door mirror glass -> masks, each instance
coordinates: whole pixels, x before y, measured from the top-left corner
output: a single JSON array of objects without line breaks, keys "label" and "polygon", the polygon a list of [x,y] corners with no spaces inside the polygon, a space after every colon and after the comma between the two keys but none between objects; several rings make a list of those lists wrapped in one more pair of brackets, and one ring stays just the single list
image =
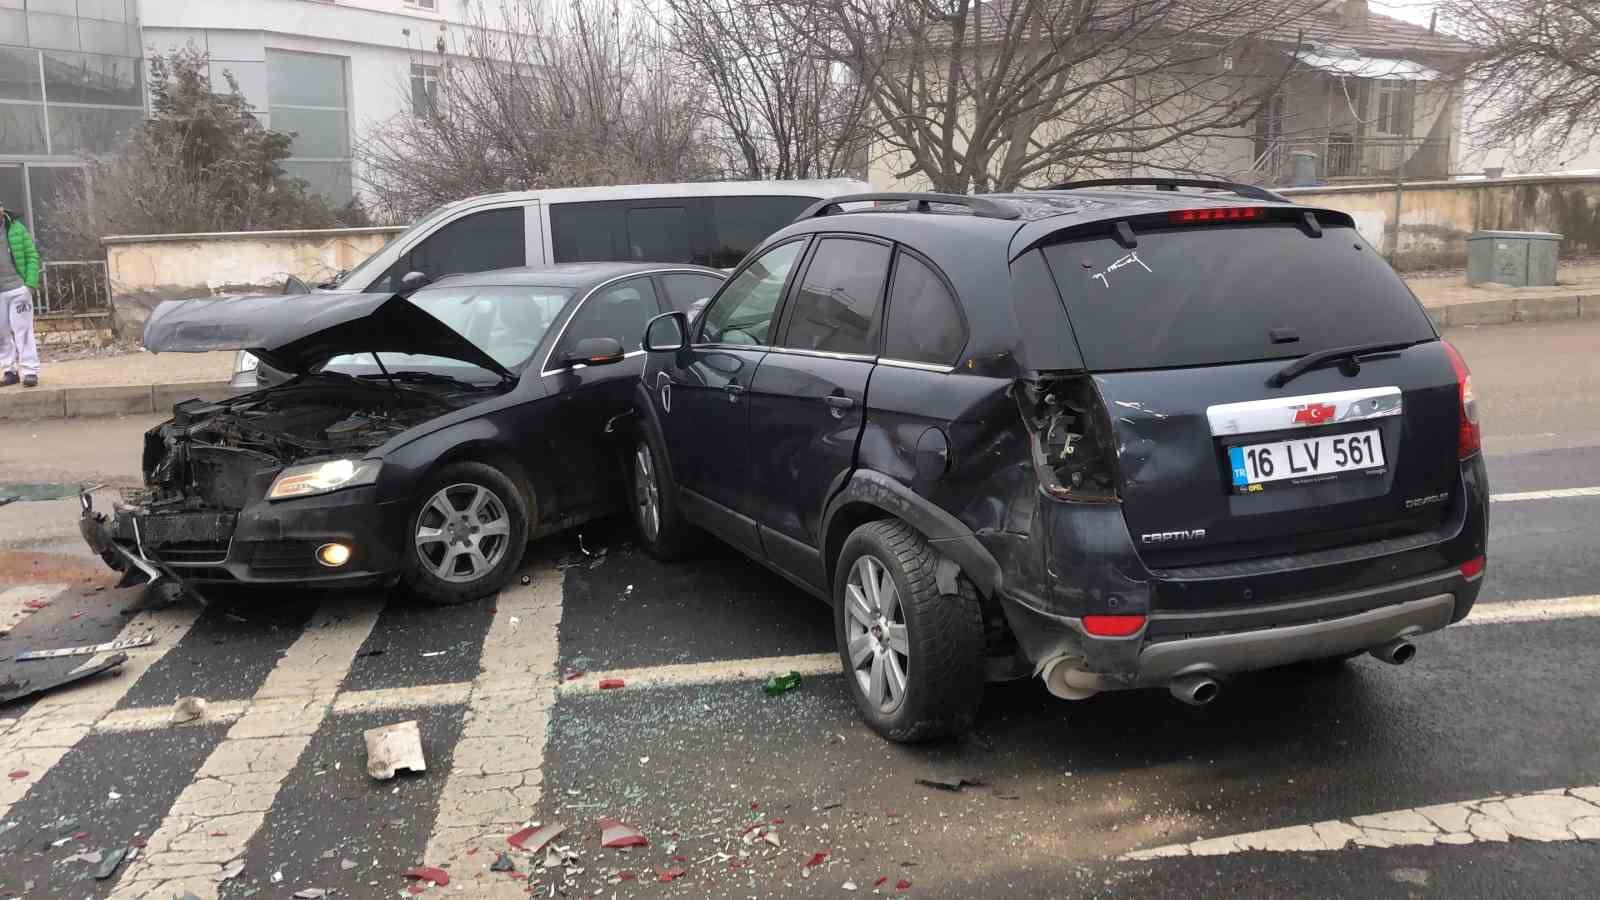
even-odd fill
[{"label": "door mirror glass", "polygon": [[684,349],[687,344],[687,322],[685,314],[680,311],[656,316],[648,324],[644,341],[644,349],[649,352],[674,352]]},{"label": "door mirror glass", "polygon": [[430,280],[427,275],[419,271],[413,271],[406,274],[401,278],[398,293],[408,295],[420,289],[428,284]]},{"label": "door mirror glass", "polygon": [[572,350],[562,362],[569,366],[576,365],[599,366],[614,364],[624,360],[625,352],[621,341],[608,337],[584,338],[577,342]]}]

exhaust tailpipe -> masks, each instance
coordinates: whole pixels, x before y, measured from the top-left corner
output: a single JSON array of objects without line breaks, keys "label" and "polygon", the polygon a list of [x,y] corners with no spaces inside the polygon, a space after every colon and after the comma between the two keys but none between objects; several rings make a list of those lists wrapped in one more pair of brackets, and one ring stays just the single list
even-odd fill
[{"label": "exhaust tailpipe", "polygon": [[1060,699],[1073,700],[1082,700],[1099,693],[1102,687],[1099,676],[1081,669],[1083,658],[1070,656],[1057,656],[1046,660],[1040,667],[1038,673],[1051,694]]},{"label": "exhaust tailpipe", "polygon": [[1169,691],[1177,699],[1192,706],[1203,706],[1214,700],[1220,692],[1220,684],[1210,677],[1203,675],[1191,675],[1174,679],[1169,686]]},{"label": "exhaust tailpipe", "polygon": [[1406,664],[1416,656],[1417,646],[1409,640],[1404,638],[1400,638],[1373,648],[1369,651],[1371,656],[1386,663],[1397,666]]}]

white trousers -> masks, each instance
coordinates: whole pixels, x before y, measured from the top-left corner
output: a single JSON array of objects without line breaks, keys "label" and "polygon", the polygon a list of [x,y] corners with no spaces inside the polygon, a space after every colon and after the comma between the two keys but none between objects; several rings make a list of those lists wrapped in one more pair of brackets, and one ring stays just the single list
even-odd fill
[{"label": "white trousers", "polygon": [[34,327],[33,296],[31,290],[25,286],[14,290],[0,293],[0,372],[18,372],[22,375],[37,375],[39,371],[39,360]]}]

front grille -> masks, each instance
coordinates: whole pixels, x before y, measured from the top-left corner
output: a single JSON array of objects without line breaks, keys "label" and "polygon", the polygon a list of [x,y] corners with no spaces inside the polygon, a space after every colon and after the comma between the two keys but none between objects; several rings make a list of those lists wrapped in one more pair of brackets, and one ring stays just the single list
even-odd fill
[{"label": "front grille", "polygon": [[188,541],[157,546],[151,548],[153,554],[163,562],[174,567],[218,566],[226,561],[229,549],[229,541]]},{"label": "front grille", "polygon": [[316,561],[314,555],[319,543],[310,541],[275,541],[256,544],[251,560],[251,567],[255,574],[268,577],[283,577],[321,574],[328,571]]}]

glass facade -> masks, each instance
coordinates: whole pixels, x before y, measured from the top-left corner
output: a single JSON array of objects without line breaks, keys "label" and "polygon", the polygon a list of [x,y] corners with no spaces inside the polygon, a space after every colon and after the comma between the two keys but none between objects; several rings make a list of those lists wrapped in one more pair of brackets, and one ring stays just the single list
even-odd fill
[{"label": "glass facade", "polygon": [[345,57],[287,51],[268,48],[266,52],[270,128],[295,133],[291,157],[281,164],[288,174],[306,180],[311,188],[342,204],[352,198],[352,159]]},{"label": "glass facade", "polygon": [[0,196],[8,209],[20,212],[35,232],[40,233],[47,203],[63,183],[80,176],[82,155],[112,151],[145,112],[142,51],[137,18],[137,0],[0,0]]}]

